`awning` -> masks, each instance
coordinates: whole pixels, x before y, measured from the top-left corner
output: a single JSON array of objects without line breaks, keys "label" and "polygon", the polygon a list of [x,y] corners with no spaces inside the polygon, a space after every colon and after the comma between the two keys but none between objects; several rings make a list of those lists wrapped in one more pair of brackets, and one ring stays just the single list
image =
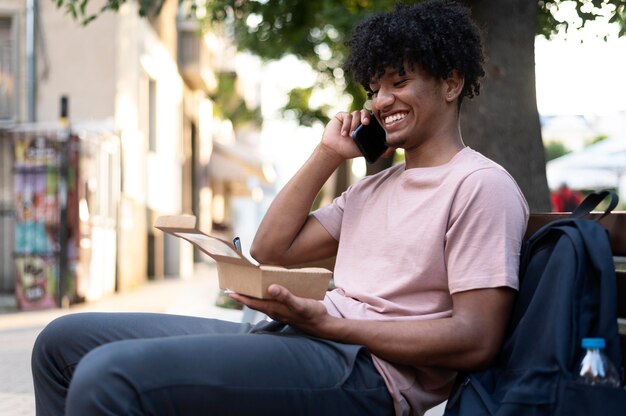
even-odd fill
[{"label": "awning", "polygon": [[239,144],[228,145],[218,142],[213,142],[213,150],[210,160],[207,166],[207,172],[210,179],[226,181],[240,181],[245,182],[250,178],[254,177],[266,184],[272,184],[275,180],[276,174],[272,165],[268,162],[262,160],[259,155],[257,150],[251,147]]},{"label": "awning", "polygon": [[621,181],[626,177],[626,137],[606,139],[575,152],[570,153],[548,162],[546,166],[546,171],[549,185],[553,190],[562,183],[567,183],[572,189],[582,189],[620,188]]}]

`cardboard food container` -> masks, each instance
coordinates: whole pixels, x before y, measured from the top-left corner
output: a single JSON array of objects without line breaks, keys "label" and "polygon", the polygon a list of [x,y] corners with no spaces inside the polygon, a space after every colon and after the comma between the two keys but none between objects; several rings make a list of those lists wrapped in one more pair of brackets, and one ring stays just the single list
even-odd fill
[{"label": "cardboard food container", "polygon": [[323,268],[315,267],[298,268],[290,269],[278,266],[260,265],[254,263],[238,252],[233,244],[207,234],[197,229],[195,216],[185,215],[163,216],[157,218],[154,226],[164,232],[188,241],[216,261],[220,288],[229,290],[256,298],[266,299],[270,297],[267,292],[268,287],[275,283],[283,286],[296,296],[319,300],[323,299],[332,275],[331,271]]}]

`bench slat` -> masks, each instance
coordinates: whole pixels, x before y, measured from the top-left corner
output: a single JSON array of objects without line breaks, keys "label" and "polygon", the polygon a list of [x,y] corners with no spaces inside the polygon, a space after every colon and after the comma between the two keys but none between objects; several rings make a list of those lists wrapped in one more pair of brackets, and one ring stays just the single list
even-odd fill
[{"label": "bench slat", "polygon": [[[626,256],[626,211],[613,212],[599,221],[609,232],[611,247],[615,256]],[[525,239],[529,237],[540,228],[544,225],[552,221],[559,219],[567,218],[570,213],[535,213],[530,215],[529,221],[526,232]],[[598,213],[593,213],[585,218],[593,219],[597,218],[602,214]]]}]

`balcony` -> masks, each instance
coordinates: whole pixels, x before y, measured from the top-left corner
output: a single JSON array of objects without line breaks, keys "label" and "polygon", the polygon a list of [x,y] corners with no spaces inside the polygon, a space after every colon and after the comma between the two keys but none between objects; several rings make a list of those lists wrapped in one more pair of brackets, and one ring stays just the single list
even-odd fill
[{"label": "balcony", "polygon": [[187,85],[194,90],[202,90],[208,93],[213,92],[217,86],[217,82],[213,67],[213,58],[210,50],[207,45],[205,38],[200,31],[196,22],[187,20],[178,21],[178,65],[180,73]]}]

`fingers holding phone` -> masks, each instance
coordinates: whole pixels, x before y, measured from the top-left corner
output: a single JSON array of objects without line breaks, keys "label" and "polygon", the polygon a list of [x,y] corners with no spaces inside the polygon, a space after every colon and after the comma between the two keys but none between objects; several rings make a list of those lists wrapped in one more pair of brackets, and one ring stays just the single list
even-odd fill
[{"label": "fingers holding phone", "polygon": [[367,112],[356,111],[351,113],[347,112],[341,112],[336,114],[328,123],[324,131],[322,139],[322,144],[347,159],[357,157],[360,153],[351,137],[352,132],[363,122],[370,123],[370,116]]},{"label": "fingers holding phone", "polygon": [[341,112],[334,116],[326,127],[322,142],[333,149],[344,157],[349,158],[355,157],[359,155],[363,155],[368,163],[373,163],[380,157],[386,154],[388,155],[392,153],[386,142],[386,133],[373,114],[367,110],[364,109],[359,111],[355,111],[351,113],[345,112]]},{"label": "fingers holding phone", "polygon": [[354,111],[350,114],[352,115],[351,119],[351,123],[349,127],[348,134],[345,135],[352,136],[355,130],[362,125],[368,125],[374,117],[369,111],[364,109],[359,111]]},{"label": "fingers holding phone", "polygon": [[347,137],[351,136],[354,131],[362,124],[368,124],[373,117],[369,111],[365,110],[358,111],[348,112],[343,112],[337,113],[333,118],[337,120],[341,123],[340,135]]}]

